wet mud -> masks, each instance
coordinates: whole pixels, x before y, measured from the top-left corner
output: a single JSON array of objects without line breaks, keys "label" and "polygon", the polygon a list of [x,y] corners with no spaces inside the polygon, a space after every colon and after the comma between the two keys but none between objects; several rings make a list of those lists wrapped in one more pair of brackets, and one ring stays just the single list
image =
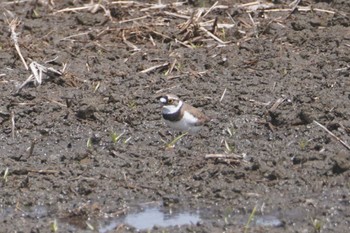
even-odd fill
[{"label": "wet mud", "polygon": [[[88,7],[89,1],[2,1],[0,49],[0,119],[1,125],[0,162],[0,230],[4,232],[245,232],[348,232],[350,224],[350,178],[350,107],[350,65],[350,4],[347,0],[311,1],[262,3],[258,6],[245,5],[246,1],[191,1],[186,4],[174,4],[167,0],[160,5],[155,1],[125,3],[106,1]],[[184,136],[172,148],[168,144],[181,133],[168,128],[162,120],[161,109],[157,96],[165,93],[175,94],[213,118],[198,134]],[[139,217],[146,216],[150,207],[154,214],[167,217],[149,229],[140,228],[131,222],[149,222]],[[15,24],[19,48],[24,59],[30,68],[26,69],[15,48],[10,26],[11,22]],[[40,80],[34,75],[27,84],[22,85],[33,72],[30,65],[45,67]],[[165,225],[161,224],[180,218],[168,213],[188,216],[188,221]]]}]

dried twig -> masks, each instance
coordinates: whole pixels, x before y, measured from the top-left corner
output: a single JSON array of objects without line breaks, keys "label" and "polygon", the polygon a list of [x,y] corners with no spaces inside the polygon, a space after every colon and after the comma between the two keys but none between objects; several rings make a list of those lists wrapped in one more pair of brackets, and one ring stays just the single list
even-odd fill
[{"label": "dried twig", "polygon": [[208,10],[203,16],[203,18],[211,12],[215,7],[218,3],[218,1],[216,1]]},{"label": "dried twig", "polygon": [[154,4],[149,7],[144,8],[139,11],[143,12],[141,11],[147,11],[155,9],[162,9],[167,7],[167,5],[160,3],[156,4]]},{"label": "dried twig", "polygon": [[184,46],[185,47],[190,48],[188,49],[193,49],[193,47],[189,45],[185,42],[183,42],[179,40],[178,41],[175,37],[175,42],[180,44]]},{"label": "dried twig", "polygon": [[28,83],[32,81],[33,77],[33,74],[31,74],[21,85],[17,87],[16,94],[17,94],[21,91],[23,87],[27,85]]},{"label": "dried twig", "polygon": [[270,111],[275,111],[281,103],[284,103],[282,102],[286,99],[284,98],[281,98],[277,99],[275,103],[273,105],[269,110]]},{"label": "dried twig", "polygon": [[228,88],[225,88],[221,97],[219,101],[219,102],[223,102],[222,101],[226,93],[227,89]]},{"label": "dried twig", "polygon": [[205,155],[206,160],[207,159],[218,158],[229,158],[242,159],[242,156],[240,155],[234,154],[230,153],[232,154],[209,154]]},{"label": "dried twig", "polygon": [[76,11],[88,9],[90,12],[94,14],[95,13],[101,8],[104,10],[106,16],[110,17],[110,13],[108,9],[105,8],[102,4],[98,3],[93,3],[93,1],[90,2],[92,3],[86,4],[85,3],[83,7],[81,7],[67,8],[56,11],[55,13],[60,13],[65,12]]},{"label": "dried twig", "polygon": [[176,60],[175,58],[168,70],[165,74],[166,76],[170,74],[171,74],[177,62],[177,58]]},{"label": "dried twig", "polygon": [[130,22],[131,22],[144,19],[150,17],[147,15],[144,16],[135,18],[131,19],[130,19],[119,21],[119,24]]},{"label": "dried twig", "polygon": [[223,45],[230,43],[230,41],[226,42],[223,41],[217,37],[213,34],[203,27],[200,27],[199,29],[204,32],[206,33],[211,37]]},{"label": "dried twig", "polygon": [[18,4],[33,1],[31,0],[15,0],[17,1],[7,2],[2,3],[3,5],[7,5]]},{"label": "dried twig", "polygon": [[30,147],[28,149],[28,158],[32,156],[33,154],[34,148],[37,141],[37,139],[34,139],[31,143]]},{"label": "dried twig", "polygon": [[169,16],[177,17],[178,18],[187,19],[187,20],[191,18],[190,16],[177,14],[172,12],[164,11],[163,12],[163,13]]},{"label": "dried twig", "polygon": [[147,73],[156,69],[157,69],[168,66],[168,65],[171,63],[167,62],[166,63],[154,66],[141,71],[139,72],[142,73]]},{"label": "dried twig", "polygon": [[11,127],[12,139],[15,139],[15,115],[14,111],[11,111]]},{"label": "dried twig", "polygon": [[20,23],[20,21],[16,18],[9,22],[8,22],[11,33],[11,38],[13,41],[17,52],[22,62],[27,70],[29,69],[27,64],[21,53],[18,42],[18,36],[15,30],[16,30],[16,28]]},{"label": "dried twig", "polygon": [[142,49],[140,49],[132,43],[130,42],[126,39],[124,29],[122,32],[122,38],[124,43],[130,47],[135,51],[139,51]]},{"label": "dried twig", "polygon": [[85,32],[72,35],[65,37],[61,39],[60,40],[60,41],[67,40],[71,38],[82,36],[87,35],[92,32],[90,31],[86,32]]},{"label": "dried twig", "polygon": [[[125,5],[123,4],[128,5],[144,5],[143,3],[141,4],[140,2],[136,1],[126,1],[122,0],[124,1],[114,1],[109,4],[121,4]],[[145,4],[147,4],[146,2]]]},{"label": "dried twig", "polygon": [[43,73],[48,74],[53,73],[60,76],[62,75],[62,72],[56,70],[50,67],[46,67],[34,61],[29,66],[32,72],[32,73],[17,89],[16,94],[18,94],[24,86],[26,86],[29,82],[33,81],[35,85],[41,85],[42,81],[42,75]]},{"label": "dried twig", "polygon": [[350,146],[344,141],[342,140],[326,128],[326,127],[315,120],[312,121],[319,126],[329,134],[335,139],[339,142],[345,147],[349,150],[350,150]]},{"label": "dried twig", "polygon": [[164,88],[157,91],[155,91],[157,97],[159,97],[159,93],[160,93],[171,90],[178,87],[180,85],[176,85],[168,88]]},{"label": "dried twig", "polygon": [[209,154],[205,155],[205,159],[213,159],[224,162],[225,163],[230,165],[233,164],[238,164],[242,162],[244,162],[243,158],[244,157],[236,154],[231,153],[229,154]]},{"label": "dried twig", "polygon": [[28,170],[28,172],[36,173],[41,174],[53,174],[58,173],[61,171],[55,170]]}]

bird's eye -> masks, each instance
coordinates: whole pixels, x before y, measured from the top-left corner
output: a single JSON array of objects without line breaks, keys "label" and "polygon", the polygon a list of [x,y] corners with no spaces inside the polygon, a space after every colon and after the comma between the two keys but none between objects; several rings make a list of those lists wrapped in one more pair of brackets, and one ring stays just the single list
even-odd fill
[{"label": "bird's eye", "polygon": [[169,103],[171,104],[175,101],[173,99],[169,99],[168,102]]}]

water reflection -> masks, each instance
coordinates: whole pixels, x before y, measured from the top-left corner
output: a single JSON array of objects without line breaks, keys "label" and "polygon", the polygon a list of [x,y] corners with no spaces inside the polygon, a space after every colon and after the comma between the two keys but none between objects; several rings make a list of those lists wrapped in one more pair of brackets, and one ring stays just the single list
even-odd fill
[{"label": "water reflection", "polygon": [[198,213],[182,212],[177,212],[175,213],[162,211],[160,207],[150,207],[144,209],[140,212],[128,214],[120,219],[116,219],[109,224],[100,228],[99,232],[104,233],[115,228],[121,223],[129,225],[136,228],[136,229],[143,230],[151,229],[155,226],[165,227],[181,225],[188,224],[194,224],[198,223],[201,219]]}]

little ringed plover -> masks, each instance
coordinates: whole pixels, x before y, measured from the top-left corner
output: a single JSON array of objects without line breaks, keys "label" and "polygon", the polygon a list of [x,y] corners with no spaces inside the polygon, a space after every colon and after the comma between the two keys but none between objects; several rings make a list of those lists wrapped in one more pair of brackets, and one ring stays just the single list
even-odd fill
[{"label": "little ringed plover", "polygon": [[161,97],[160,101],[163,106],[162,115],[167,125],[176,130],[184,131],[192,133],[198,132],[202,126],[206,123],[210,121],[210,118],[208,117],[198,109],[192,106],[185,103],[176,96],[171,94],[168,94]]}]

